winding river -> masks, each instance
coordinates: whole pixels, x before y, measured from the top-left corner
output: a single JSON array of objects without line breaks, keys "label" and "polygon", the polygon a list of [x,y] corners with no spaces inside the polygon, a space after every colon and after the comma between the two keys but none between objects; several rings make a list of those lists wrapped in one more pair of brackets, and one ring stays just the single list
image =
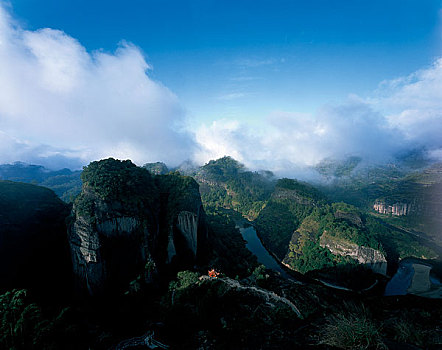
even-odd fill
[{"label": "winding river", "polygon": [[414,274],[413,263],[404,261],[400,263],[400,264],[396,273],[388,283],[385,289],[384,296],[402,295],[406,295],[407,291],[411,284],[412,279]]},{"label": "winding river", "polygon": [[280,273],[282,277],[289,278],[293,278],[287,274],[276,260],[266,249],[262,244],[253,226],[249,226],[247,227],[239,227],[240,232],[242,236],[246,242],[246,246],[251,252],[257,256],[258,262],[270,269],[272,269]]},{"label": "winding river", "polygon": [[[433,298],[442,298],[442,284],[438,279],[430,274],[432,266],[430,264],[414,259],[405,259],[400,263],[397,271],[393,277],[388,283],[385,289],[384,295],[388,296],[412,294]],[[242,236],[246,242],[246,246],[253,254],[257,256],[258,262],[270,269],[274,270],[280,273],[282,277],[293,279],[283,268],[271,254],[266,250],[258,236],[254,227],[242,224],[238,226]],[[338,286],[331,286],[335,288]]]}]

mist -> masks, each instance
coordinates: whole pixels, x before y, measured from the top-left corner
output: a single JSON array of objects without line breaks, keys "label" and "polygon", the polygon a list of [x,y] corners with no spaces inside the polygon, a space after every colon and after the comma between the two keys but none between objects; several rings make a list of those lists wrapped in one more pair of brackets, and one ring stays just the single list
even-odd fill
[{"label": "mist", "polygon": [[379,87],[368,96],[349,95],[346,101],[339,104],[321,106],[312,114],[281,110],[275,105],[273,111],[258,123],[237,119],[221,119],[208,121],[195,129],[189,129],[184,102],[164,85],[150,77],[152,68],[141,49],[131,43],[122,40],[111,53],[99,49],[90,52],[77,40],[62,31],[48,28],[31,31],[23,29],[4,7],[0,6],[0,163],[19,161],[43,165],[53,168],[79,168],[93,160],[109,157],[132,160],[138,164],[159,161],[175,166],[186,160],[201,164],[226,155],[232,156],[253,170],[268,169],[281,176],[308,177],[313,167],[325,159],[343,159],[350,156],[361,157],[364,162],[383,163],[391,161],[395,156],[408,150],[422,149],[435,160],[442,160],[442,58],[436,59],[433,64],[406,76],[379,83]]},{"label": "mist", "polygon": [[200,163],[229,154],[252,169],[268,169],[280,175],[307,178],[314,176],[313,167],[325,159],[343,160],[351,156],[361,157],[363,164],[384,164],[395,160],[398,155],[418,149],[423,150],[424,156],[435,161],[442,161],[442,59],[438,58],[431,66],[395,80],[380,82],[379,88],[367,97],[349,95],[347,100],[340,104],[322,106],[313,114],[301,114],[296,112],[275,110],[257,128],[252,124],[239,121],[221,119],[200,127],[195,135],[200,147],[196,154],[196,158]]}]

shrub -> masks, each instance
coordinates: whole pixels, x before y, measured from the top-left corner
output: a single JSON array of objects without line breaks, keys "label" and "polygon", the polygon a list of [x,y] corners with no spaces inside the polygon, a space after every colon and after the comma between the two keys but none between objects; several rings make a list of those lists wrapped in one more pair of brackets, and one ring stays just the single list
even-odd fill
[{"label": "shrub", "polygon": [[364,309],[355,312],[347,313],[342,313],[329,317],[328,321],[321,333],[320,338],[320,343],[325,344],[343,349],[387,349],[381,338],[380,327],[370,318],[369,318]]}]

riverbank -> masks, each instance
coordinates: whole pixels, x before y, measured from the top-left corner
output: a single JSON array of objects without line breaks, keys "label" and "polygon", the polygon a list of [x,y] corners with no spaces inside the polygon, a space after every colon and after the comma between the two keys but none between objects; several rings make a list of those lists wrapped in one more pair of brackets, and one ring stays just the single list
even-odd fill
[{"label": "riverbank", "polygon": [[283,277],[294,281],[298,280],[288,272],[286,267],[270,252],[266,249],[255,228],[252,223],[245,219],[241,218],[235,220],[236,227],[238,228],[243,238],[246,242],[246,247],[258,258],[258,262],[264,265],[266,268],[271,269],[279,273]]},{"label": "riverbank", "polygon": [[387,285],[385,291],[385,296],[402,295],[410,294],[430,298],[442,298],[442,285],[431,279],[431,271],[433,267],[430,263],[411,258],[401,261],[398,270]]},{"label": "riverbank", "polygon": [[408,294],[413,294],[419,296],[430,298],[442,298],[442,285],[437,285],[432,283],[430,277],[431,266],[420,264],[414,263],[412,266],[414,270],[414,274],[412,279],[411,284],[407,290]]}]

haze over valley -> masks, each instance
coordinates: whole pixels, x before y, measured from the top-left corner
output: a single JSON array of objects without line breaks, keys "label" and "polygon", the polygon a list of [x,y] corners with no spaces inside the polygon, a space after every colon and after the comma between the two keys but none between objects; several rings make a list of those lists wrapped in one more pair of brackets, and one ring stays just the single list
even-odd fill
[{"label": "haze over valley", "polygon": [[372,349],[440,349],[442,344],[442,1],[372,1],[368,2],[290,1],[114,1],[0,1],[0,349],[21,350],[60,349]]},{"label": "haze over valley", "polygon": [[[253,170],[268,169],[280,175],[302,176],[306,166],[314,166],[326,159],[343,159],[354,155],[370,163],[386,163],[405,152],[420,150],[430,159],[441,160],[442,62],[436,48],[440,48],[440,32],[426,33],[434,48],[421,65],[410,64],[410,68],[391,72],[367,84],[370,88],[361,89],[358,83],[350,84],[351,80],[359,76],[370,62],[354,62],[359,70],[354,77],[344,69],[338,74],[333,64],[333,53],[319,42],[316,47],[331,55],[330,62],[317,63],[307,56],[303,58],[290,50],[288,44],[280,51],[281,58],[267,58],[275,49],[263,50],[261,59],[238,53],[226,63],[222,57],[207,56],[205,49],[200,48],[202,58],[196,58],[194,64],[211,67],[215,72],[209,91],[214,95],[201,100],[203,106],[209,98],[212,108],[205,116],[198,109],[192,110],[193,96],[204,95],[199,83],[210,73],[203,71],[190,80],[191,68],[186,64],[181,68],[182,80],[165,83],[157,77],[165,72],[156,72],[156,65],[161,65],[150,57],[149,47],[139,47],[140,43],[123,36],[106,48],[82,43],[82,39],[59,27],[39,26],[39,21],[31,23],[18,16],[22,6],[3,3],[0,9],[2,86],[0,109],[1,164],[19,161],[43,165],[55,169],[66,167],[77,169],[93,160],[111,156],[123,159],[130,159],[140,165],[148,162],[163,161],[175,167],[187,159],[199,165],[226,155],[231,156]],[[306,79],[296,68],[300,58],[312,69],[329,69],[335,80],[330,82],[322,77],[309,77],[318,81],[314,88],[307,85],[304,92],[297,92],[298,79]],[[264,79],[271,86],[281,80],[280,95],[288,101],[298,101],[289,108],[268,91],[261,91]],[[332,84],[338,87],[342,80],[348,81],[348,89],[334,97]],[[298,95],[318,96],[315,106],[299,100]],[[217,97],[213,91],[218,86],[230,90]],[[361,48],[347,48],[342,50],[349,55]],[[434,28],[440,25],[440,16],[435,13]],[[289,71],[292,75],[290,88],[285,78]],[[287,30],[297,30],[287,23],[280,25]],[[256,106],[246,111],[252,97]],[[400,54],[392,48],[390,55],[396,58]],[[225,112],[226,104],[231,104],[230,112]],[[386,31],[387,40],[395,34]],[[279,9],[275,9],[275,16],[282,16]],[[329,99],[320,98],[321,94],[330,95]],[[179,95],[186,85],[189,91]],[[215,71],[228,69],[221,75]],[[380,64],[375,58],[371,65]],[[421,44],[409,42],[409,46]]]}]

